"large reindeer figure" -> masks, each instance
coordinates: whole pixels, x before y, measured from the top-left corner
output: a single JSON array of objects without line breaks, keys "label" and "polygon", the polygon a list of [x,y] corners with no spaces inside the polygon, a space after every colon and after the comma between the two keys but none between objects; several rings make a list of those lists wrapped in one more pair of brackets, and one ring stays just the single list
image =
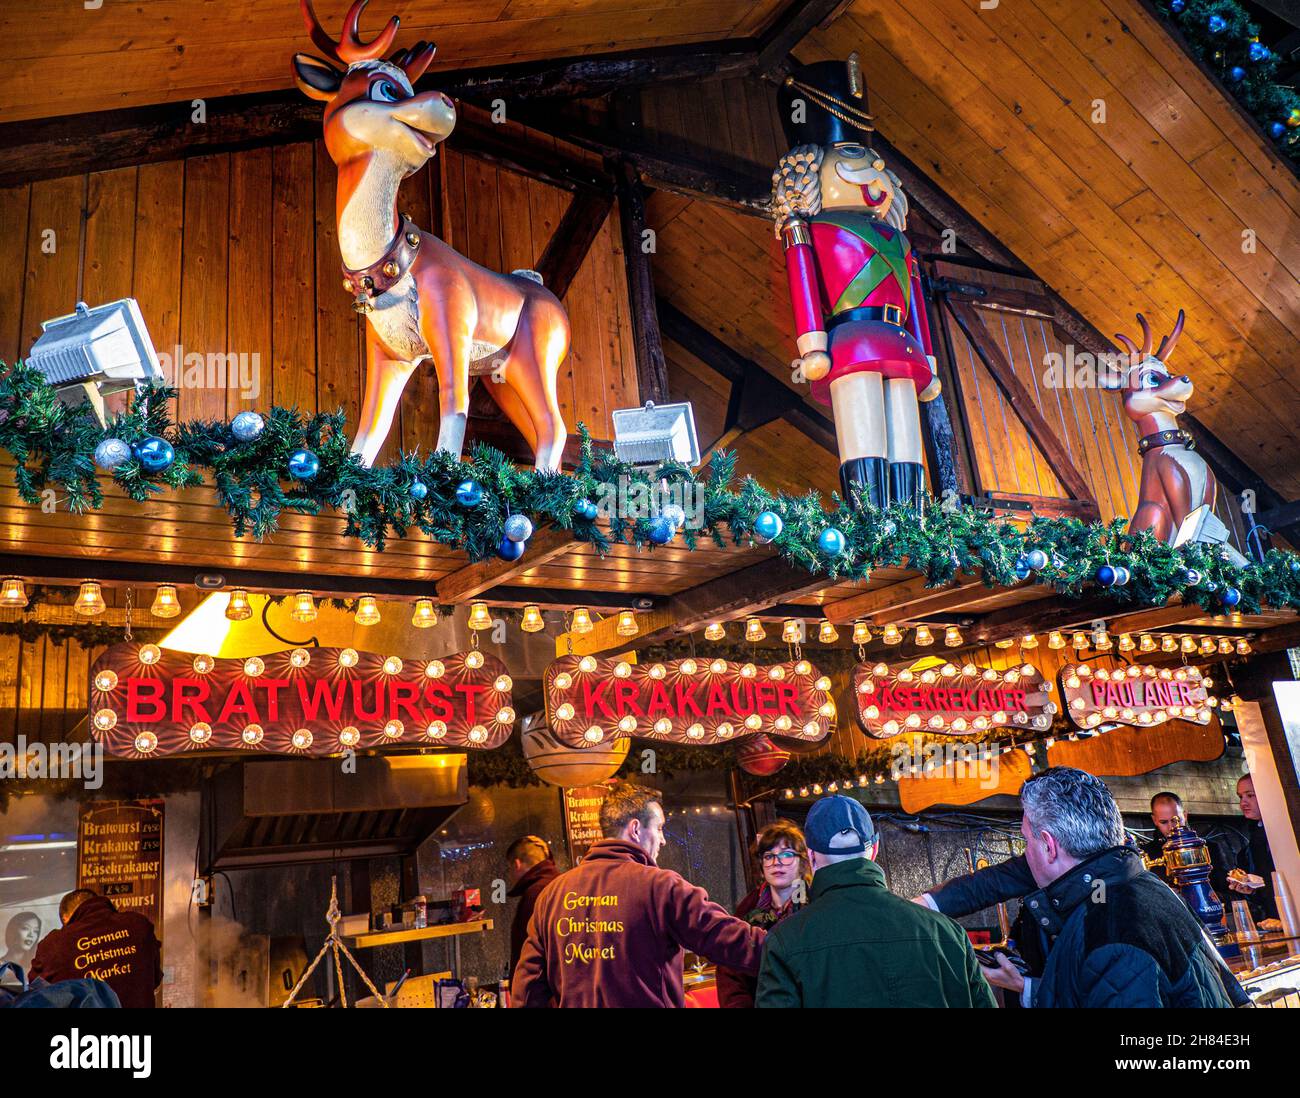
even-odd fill
[{"label": "large reindeer figure", "polygon": [[[1100,375],[1103,387],[1123,390],[1122,402],[1127,416],[1136,423],[1141,436],[1137,449],[1142,460],[1138,506],[1129,525],[1130,531],[1150,531],[1164,542],[1174,541],[1186,518],[1200,507],[1213,512],[1217,485],[1203,458],[1193,450],[1192,436],[1178,427],[1177,417],[1184,412],[1194,389],[1190,376],[1171,376],[1166,364],[1183,330],[1185,317],[1180,309],[1173,331],[1162,339],[1154,354],[1152,329],[1143,314],[1136,315],[1144,337],[1140,348],[1124,334],[1115,336],[1128,352],[1129,365],[1110,368]],[[1208,530],[1218,530],[1222,526],[1212,514],[1207,514]],[[1211,535],[1204,540],[1222,540]]]},{"label": "large reindeer figure", "polygon": [[500,274],[473,263],[396,211],[400,181],[422,168],[456,124],[453,101],[438,90],[415,94],[413,86],[433,58],[436,46],[422,42],[385,58],[400,26],[397,16],[370,42],[361,41],[358,20],[368,0],[355,0],[346,15],[341,38],[336,43],[318,22],[310,0],[298,0],[311,39],[329,60],[298,54],[292,60],[297,84],[306,95],[325,102],[323,139],[338,169],[337,222],[345,288],[354,295],[354,307],[367,317],[367,363],[365,392],[353,451],[371,465],[388,434],[404,385],[419,363],[431,358],[438,377],[441,420],[437,448],[459,456],[463,446],[472,376],[492,375],[488,390],[532,447],[538,470],[558,470],[567,434],[556,399],[556,376],[569,348],[570,326],[562,305],[531,270]]}]

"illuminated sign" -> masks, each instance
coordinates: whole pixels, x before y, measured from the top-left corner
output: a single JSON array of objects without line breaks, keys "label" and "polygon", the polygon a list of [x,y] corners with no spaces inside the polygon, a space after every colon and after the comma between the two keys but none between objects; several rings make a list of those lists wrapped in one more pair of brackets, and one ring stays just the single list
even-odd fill
[{"label": "illuminated sign", "polygon": [[820,741],[835,728],[835,706],[830,694],[831,682],[806,660],[766,666],[728,661],[687,658],[660,663],[634,664],[617,658],[562,656],[547,668],[544,681],[547,718],[558,740],[572,747],[592,747],[614,738],[632,736],[698,745],[716,745],[759,734],[806,742]]},{"label": "illuminated sign", "polygon": [[927,731],[951,735],[976,734],[999,727],[1040,731],[1050,728],[1057,706],[1049,699],[1049,688],[1039,670],[1028,664],[1004,670],[948,663],[918,670],[911,664],[892,670],[887,664],[859,665],[854,672],[854,695],[862,728],[870,735],[884,739],[909,731]]},{"label": "illuminated sign", "polygon": [[166,650],[152,644],[122,643],[107,650],[91,668],[89,725],[109,754],[135,758],[164,756],[201,750],[235,750],[313,756],[401,745],[484,749],[496,747],[510,736],[516,718],[511,701],[512,682],[499,658],[475,650],[434,659],[408,659],[338,648],[297,648],[259,656],[223,658]]},{"label": "illuminated sign", "polygon": [[1211,718],[1207,683],[1196,667],[1162,668],[1138,664],[1110,669],[1082,664],[1062,667],[1059,680],[1066,713],[1074,724],[1086,730],[1105,723],[1147,727],[1176,719],[1207,725]]}]

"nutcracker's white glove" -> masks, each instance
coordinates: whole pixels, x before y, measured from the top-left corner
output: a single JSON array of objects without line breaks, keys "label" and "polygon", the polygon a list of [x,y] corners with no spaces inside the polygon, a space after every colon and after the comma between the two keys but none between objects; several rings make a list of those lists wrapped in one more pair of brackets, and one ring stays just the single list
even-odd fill
[{"label": "nutcracker's white glove", "polygon": [[918,396],[919,402],[928,402],[938,398],[943,388],[937,374],[937,359],[933,356],[926,356],[930,367],[931,375],[931,380]]},{"label": "nutcracker's white glove", "polygon": [[792,379],[796,384],[821,380],[830,372],[831,359],[828,353],[822,350],[812,350],[791,362]]}]

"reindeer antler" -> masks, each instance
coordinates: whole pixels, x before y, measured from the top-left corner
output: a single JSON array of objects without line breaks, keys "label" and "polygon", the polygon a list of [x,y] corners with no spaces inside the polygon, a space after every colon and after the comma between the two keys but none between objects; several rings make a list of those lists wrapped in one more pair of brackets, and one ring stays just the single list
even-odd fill
[{"label": "reindeer antler", "polygon": [[1171,354],[1183,330],[1185,318],[1184,311],[1180,309],[1175,325],[1170,334],[1162,338],[1155,357],[1165,362]]},{"label": "reindeer antler", "polygon": [[397,51],[389,58],[389,62],[404,70],[413,86],[423,74],[434,57],[436,50],[436,44],[421,40],[411,47]]},{"label": "reindeer antler", "polygon": [[362,61],[381,59],[391,48],[399,26],[398,16],[392,17],[386,27],[370,42],[363,42],[359,33],[359,18],[369,0],[355,0],[344,19],[342,35],[336,43],[324,29],[316,16],[310,0],[300,0],[300,7],[311,39],[326,57],[346,65]]}]

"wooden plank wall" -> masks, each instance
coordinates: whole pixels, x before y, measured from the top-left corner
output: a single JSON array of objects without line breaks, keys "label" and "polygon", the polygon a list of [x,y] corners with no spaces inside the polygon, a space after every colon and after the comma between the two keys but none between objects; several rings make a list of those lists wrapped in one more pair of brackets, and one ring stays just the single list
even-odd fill
[{"label": "wooden plank wall", "polygon": [[[0,191],[0,361],[11,362],[29,350],[44,320],[69,312],[79,299],[95,305],[129,295],[137,298],[159,355],[197,352],[259,356],[258,392],[246,400],[236,384],[181,389],[177,418],[228,418],[242,409],[292,404],[308,412],[342,407],[355,428],[364,371],[363,330],[342,287],[335,224],[335,169],[320,141],[221,154],[43,181]],[[405,181],[401,204],[421,226],[436,226],[452,245],[485,266],[503,270],[535,266],[570,200],[564,191],[445,149],[430,167]],[[607,221],[566,297],[573,330],[573,346],[560,383],[560,406],[572,431],[583,420],[597,438],[611,438],[610,411],[638,403],[617,211]],[[409,382],[396,425],[378,460],[392,460],[401,448],[433,447],[438,429],[437,387],[432,366],[426,363]]]},{"label": "wooden plank wall", "polygon": [[[990,342],[1004,354],[1091,489],[1103,521],[1132,514],[1137,505],[1141,466],[1137,450],[1139,430],[1124,412],[1119,393],[1092,387],[1062,388],[1045,384],[1045,356],[1051,353],[1066,355],[1066,347],[1049,321],[1003,309],[978,309],[978,313]],[[1067,496],[1041,452],[950,315],[944,314],[953,350],[954,368],[960,384],[962,407],[981,491],[1025,493],[1060,498]],[[1040,282],[941,263],[936,274],[965,282],[1040,294]],[[1239,547],[1245,535],[1238,505],[1221,490],[1216,501],[1216,512],[1234,534]]]},{"label": "wooden plank wall", "polygon": [[790,146],[783,136],[772,84],[757,79],[738,77],[668,85],[643,91],[640,97],[640,121],[647,140],[683,154],[742,171],[756,163],[772,169]]}]

